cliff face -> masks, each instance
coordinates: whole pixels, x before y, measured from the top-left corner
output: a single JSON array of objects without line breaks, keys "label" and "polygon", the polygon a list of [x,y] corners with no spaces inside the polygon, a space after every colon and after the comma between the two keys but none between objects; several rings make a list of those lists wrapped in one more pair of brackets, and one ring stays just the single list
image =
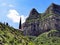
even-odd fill
[{"label": "cliff face", "polygon": [[47,9],[45,12],[45,14],[56,14],[60,15],[60,5],[59,5],[52,3]]},{"label": "cliff face", "polygon": [[44,14],[39,14],[35,9],[31,9],[33,10],[31,11],[29,16],[26,20],[26,21],[23,25],[24,35],[39,36],[38,35],[40,34],[44,32],[45,32],[49,31],[53,29],[54,30],[60,30],[60,6],[53,3],[47,8],[47,9]]},{"label": "cliff face", "polygon": [[30,19],[34,19],[39,18],[39,14],[35,8],[33,8],[30,13],[28,18],[26,19],[29,20]]}]

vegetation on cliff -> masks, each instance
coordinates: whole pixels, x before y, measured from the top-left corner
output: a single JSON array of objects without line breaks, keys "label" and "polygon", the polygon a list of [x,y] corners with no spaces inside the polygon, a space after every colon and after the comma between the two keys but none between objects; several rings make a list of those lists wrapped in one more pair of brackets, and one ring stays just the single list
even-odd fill
[{"label": "vegetation on cliff", "polygon": [[55,30],[52,30],[48,32],[46,32],[38,36],[39,37],[33,36],[23,36],[23,32],[22,32],[19,30],[15,29],[12,27],[6,25],[2,23],[0,23],[0,45],[60,45],[60,37],[59,33],[60,35],[59,31]]},{"label": "vegetation on cliff", "polygon": [[48,32],[46,32],[44,33],[39,36],[34,40],[37,45],[60,45],[60,37],[55,34],[59,32],[56,30],[52,30]]}]

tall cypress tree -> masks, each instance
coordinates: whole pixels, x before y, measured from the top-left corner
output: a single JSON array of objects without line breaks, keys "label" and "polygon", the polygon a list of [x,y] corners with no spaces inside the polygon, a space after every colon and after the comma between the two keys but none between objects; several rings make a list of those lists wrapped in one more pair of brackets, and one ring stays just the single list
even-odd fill
[{"label": "tall cypress tree", "polygon": [[20,17],[19,28],[20,30],[21,28],[21,17]]}]

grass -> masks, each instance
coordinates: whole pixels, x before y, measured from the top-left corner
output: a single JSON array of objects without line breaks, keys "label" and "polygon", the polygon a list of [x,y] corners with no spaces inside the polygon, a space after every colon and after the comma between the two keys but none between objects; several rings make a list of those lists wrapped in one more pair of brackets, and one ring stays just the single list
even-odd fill
[{"label": "grass", "polygon": [[39,36],[34,40],[36,43],[36,44],[41,45],[60,45],[60,37],[56,36],[49,36],[49,34],[53,33],[54,35],[57,31],[56,30],[52,30],[48,32],[46,32],[44,33]]},{"label": "grass", "polygon": [[0,45],[60,45],[60,37],[58,35],[57,37],[55,33],[59,33],[60,32],[56,30],[52,30],[48,32],[46,32],[38,36],[39,37],[33,36],[23,36],[22,32],[19,30],[17,30],[12,27],[5,25],[1,23],[0,24]]}]

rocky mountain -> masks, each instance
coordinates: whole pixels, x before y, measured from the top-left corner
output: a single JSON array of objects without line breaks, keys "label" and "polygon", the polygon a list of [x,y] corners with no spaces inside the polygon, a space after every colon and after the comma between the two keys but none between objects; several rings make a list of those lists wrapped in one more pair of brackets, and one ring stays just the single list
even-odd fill
[{"label": "rocky mountain", "polygon": [[28,19],[28,20],[31,19],[35,19],[39,18],[39,14],[35,8],[33,8],[30,13]]},{"label": "rocky mountain", "polygon": [[[5,23],[2,23],[0,22],[0,45],[60,45],[60,16],[59,14],[58,11],[52,10],[53,11],[58,13],[50,13],[51,12],[47,13],[48,12],[48,9],[46,10],[45,13],[42,14],[37,12],[36,9],[32,9],[31,13],[30,13],[29,17],[26,19],[26,22],[23,24],[23,29],[24,31],[21,31],[22,30],[15,29],[9,25],[8,23],[5,24]],[[52,5],[55,5],[59,7],[59,5],[53,4]],[[53,9],[59,9],[54,7]],[[32,12],[34,12],[33,14]],[[24,35],[26,35],[25,37]],[[50,30],[53,29],[53,30]],[[50,7],[49,8],[50,9]],[[31,16],[33,16],[31,17]],[[50,11],[51,11],[51,10]],[[46,11],[47,11],[47,12]],[[38,35],[39,35],[39,36]],[[38,36],[38,37],[37,37]]]},{"label": "rocky mountain", "polygon": [[47,32],[51,30],[59,30],[60,32],[60,5],[59,5],[52,3],[47,9],[45,12],[46,13],[39,13],[36,11],[37,10],[33,8],[30,13],[29,16],[26,20],[26,21],[23,25],[24,35],[37,36],[45,32]]}]

